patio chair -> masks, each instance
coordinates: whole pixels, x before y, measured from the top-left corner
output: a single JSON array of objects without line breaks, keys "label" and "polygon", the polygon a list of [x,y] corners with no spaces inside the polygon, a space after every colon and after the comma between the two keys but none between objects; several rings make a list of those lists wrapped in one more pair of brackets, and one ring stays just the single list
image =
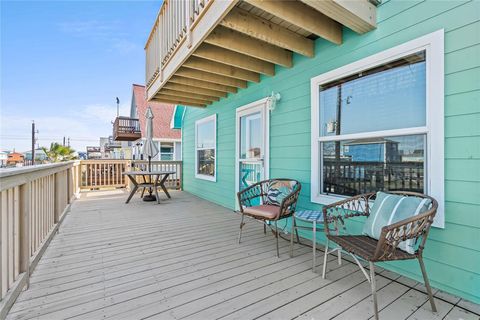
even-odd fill
[{"label": "patio chair", "polygon": [[[246,216],[262,222],[264,226],[264,233],[266,233],[266,228],[267,222],[273,222],[275,227],[274,233],[276,238],[276,245],[277,257],[279,257],[278,228],[277,221],[286,218],[291,217],[295,211],[296,205],[301,188],[301,184],[298,181],[290,179],[271,179],[258,182],[237,193],[238,202],[241,215],[240,229],[237,243],[241,243],[242,232],[244,225],[244,217]],[[296,230],[297,241],[300,239]],[[292,255],[292,240],[290,253]]]},{"label": "patio chair", "polygon": [[[438,206],[437,201],[431,197],[418,193],[398,191],[391,191],[387,193],[369,193],[356,196],[328,205],[323,208],[325,232],[327,239],[327,248],[329,241],[333,241],[344,251],[351,255],[371,285],[374,308],[375,319],[378,319],[378,310],[376,290],[374,263],[398,260],[418,259],[433,313],[437,312],[422,256],[426,240]],[[367,218],[362,235],[348,235],[345,225],[347,219],[363,216]],[[341,235],[331,233],[330,224],[343,225],[343,231]],[[369,262],[370,275],[369,276],[357,257]],[[324,251],[323,278],[325,278],[328,251]],[[373,200],[378,201],[372,205]]]}]

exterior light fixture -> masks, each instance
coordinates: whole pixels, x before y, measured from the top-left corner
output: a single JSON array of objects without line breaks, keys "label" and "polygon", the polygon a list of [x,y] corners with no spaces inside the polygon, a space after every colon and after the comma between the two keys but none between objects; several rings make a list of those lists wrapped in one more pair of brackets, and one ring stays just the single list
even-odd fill
[{"label": "exterior light fixture", "polygon": [[271,111],[275,110],[276,104],[281,98],[281,97],[280,93],[275,93],[272,91],[271,95],[268,97],[266,103],[269,110]]}]

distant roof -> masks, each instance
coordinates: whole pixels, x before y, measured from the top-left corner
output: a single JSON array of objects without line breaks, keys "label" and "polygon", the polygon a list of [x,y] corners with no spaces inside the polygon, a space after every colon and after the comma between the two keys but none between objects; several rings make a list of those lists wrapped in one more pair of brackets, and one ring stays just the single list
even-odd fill
[{"label": "distant roof", "polygon": [[348,145],[350,146],[355,145],[374,144],[393,143],[398,144],[398,142],[388,139],[381,137],[374,137],[376,138],[371,138],[359,139],[345,142],[344,145]]},{"label": "distant roof", "polygon": [[175,109],[175,105],[156,102],[147,102],[145,98],[145,86],[136,84],[133,84],[133,91],[139,119],[141,132],[144,138],[146,123],[145,114],[148,106],[150,106],[154,115],[153,130],[153,137],[158,139],[162,138],[169,139],[181,139],[181,130],[177,129],[171,129],[170,126],[171,120]]}]

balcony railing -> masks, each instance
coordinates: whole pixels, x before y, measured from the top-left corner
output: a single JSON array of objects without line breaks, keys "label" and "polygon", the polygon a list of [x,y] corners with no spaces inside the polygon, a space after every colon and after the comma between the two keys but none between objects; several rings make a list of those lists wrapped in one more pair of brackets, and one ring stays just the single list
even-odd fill
[{"label": "balcony railing", "polygon": [[162,5],[148,39],[145,47],[146,53],[146,82],[147,88],[154,81],[168,61],[182,42],[189,38],[191,30],[203,12],[213,0],[187,0],[181,1],[169,0],[165,0]]},{"label": "balcony railing", "polygon": [[134,141],[141,138],[141,133],[139,121],[138,119],[126,117],[116,117],[113,128],[113,139],[116,141]]},{"label": "balcony railing", "polygon": [[70,206],[75,194],[79,192],[79,161],[32,166],[23,168],[13,168],[0,172],[0,199],[1,207],[0,224],[1,228],[0,257],[1,272],[0,279],[0,318],[5,319],[5,313],[23,288],[28,285],[30,275],[54,234]]},{"label": "balcony railing", "polygon": [[323,167],[324,179],[324,192],[343,195],[352,196],[358,194],[383,190],[403,190],[424,193],[424,166],[423,162],[365,162],[351,161],[324,161]]},{"label": "balcony railing", "polygon": [[[29,277],[59,226],[75,197],[79,195],[82,189],[86,190],[106,188],[130,188],[130,183],[123,173],[129,170],[146,170],[147,161],[113,160],[82,160],[59,163],[40,165],[18,168],[6,169],[0,172],[0,205],[1,209],[0,220],[0,264],[1,268],[0,279],[0,319],[4,319],[7,311],[13,303],[24,287],[28,287]],[[165,187],[173,189],[181,189],[182,161],[152,161],[152,170],[176,171],[166,182]]]}]

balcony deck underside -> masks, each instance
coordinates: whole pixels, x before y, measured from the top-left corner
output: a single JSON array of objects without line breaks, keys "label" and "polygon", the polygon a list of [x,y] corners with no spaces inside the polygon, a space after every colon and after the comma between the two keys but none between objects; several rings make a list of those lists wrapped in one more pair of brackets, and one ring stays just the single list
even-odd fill
[{"label": "balcony deck underside", "polygon": [[[247,223],[242,244],[236,244],[239,218],[229,210],[183,192],[172,192],[172,198],[159,204],[141,201],[137,195],[129,205],[123,203],[127,195],[121,190],[83,193],[80,200],[74,202],[72,209],[32,275],[30,288],[21,294],[6,319],[106,319],[141,319],[150,317],[160,319],[186,318],[195,319],[238,318],[289,319],[299,316],[306,319],[328,319],[334,317],[350,319],[368,319],[372,316],[369,285],[356,266],[345,259],[340,267],[332,256],[326,281],[311,270],[311,248],[296,245],[294,258],[288,257],[288,241],[281,240],[281,259],[276,258],[274,237],[270,234],[264,235],[262,226],[253,222]],[[478,315],[464,311],[459,298],[448,298],[437,292],[438,315],[431,313],[427,298],[419,284],[379,268],[378,280],[380,317],[384,319],[439,319],[447,315],[452,319],[477,319]]]},{"label": "balcony deck underside", "polygon": [[[293,66],[292,52],[308,57],[315,57],[314,40],[320,38],[338,45],[342,43],[342,30],[343,25],[359,33],[366,33],[376,27],[376,7],[367,0],[359,0],[354,3],[341,0],[312,1],[308,0],[283,1],[237,0],[216,2],[204,0],[205,5],[191,30],[180,28],[178,35],[170,33],[164,36],[172,28],[162,29],[158,25],[166,25],[160,22],[155,25],[153,34],[147,43],[147,94],[149,100],[200,107],[204,107],[224,97],[228,93],[236,93],[238,89],[247,87],[248,82],[259,83],[260,75],[275,76],[275,64],[288,68]],[[160,11],[159,21],[168,20],[169,2]],[[178,41],[165,43],[164,37]],[[158,48],[163,53],[153,52],[152,48]],[[159,65],[153,65],[154,60]]]}]

